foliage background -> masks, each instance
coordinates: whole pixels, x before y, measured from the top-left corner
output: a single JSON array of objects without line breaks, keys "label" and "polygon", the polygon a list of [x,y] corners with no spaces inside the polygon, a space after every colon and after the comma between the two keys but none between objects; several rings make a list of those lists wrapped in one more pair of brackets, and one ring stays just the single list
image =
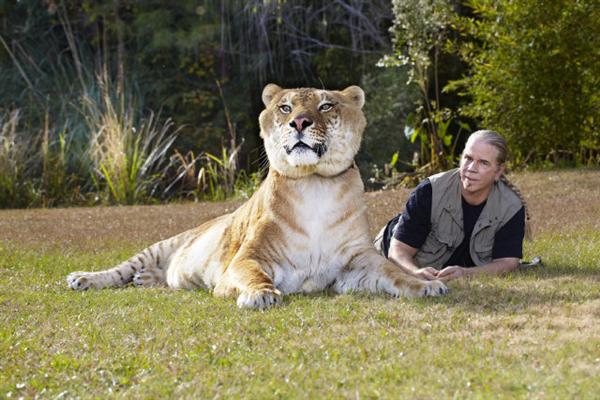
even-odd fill
[{"label": "foliage background", "polygon": [[543,160],[550,165],[574,163],[597,164],[600,147],[599,133],[600,95],[600,8],[596,2],[563,0],[548,2],[531,0],[501,1],[467,1],[475,17],[458,17],[457,23],[466,40],[458,45],[459,54],[469,65],[469,74],[452,84],[471,100],[461,105],[463,114],[476,118],[484,124],[501,130],[509,142],[519,163]]},{"label": "foliage background", "polygon": [[261,109],[260,94],[265,83],[274,82],[286,87],[305,86],[339,89],[359,83],[367,93],[366,115],[369,122],[358,162],[369,187],[415,181],[397,179],[398,175],[414,177],[452,166],[469,132],[480,127],[495,129],[509,139],[515,166],[597,165],[599,161],[599,55],[598,8],[592,0],[547,2],[542,0],[496,1],[371,0],[305,1],[212,0],[154,1],[26,0],[0,3],[0,208],[75,204],[159,202],[173,198],[217,199],[248,196],[264,174],[265,163],[258,134],[257,116]]}]

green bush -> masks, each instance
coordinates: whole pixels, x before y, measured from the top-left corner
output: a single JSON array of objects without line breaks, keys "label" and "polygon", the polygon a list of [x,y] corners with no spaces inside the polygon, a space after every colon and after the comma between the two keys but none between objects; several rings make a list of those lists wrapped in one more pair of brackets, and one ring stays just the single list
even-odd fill
[{"label": "green bush", "polygon": [[408,179],[406,183],[411,184],[426,176],[453,167],[456,160],[456,149],[462,130],[469,127],[456,118],[456,114],[446,101],[441,91],[444,84],[444,77],[455,65],[444,50],[444,46],[451,32],[450,25],[456,14],[453,3],[445,0],[393,0],[394,23],[390,30],[393,46],[393,52],[383,57],[379,63],[389,67],[404,67],[407,71],[407,84],[413,86],[419,95],[412,113],[406,118],[405,133],[414,142],[420,144],[420,151],[414,163],[420,166],[417,176]]},{"label": "green bush", "polygon": [[600,9],[594,0],[571,1],[567,0],[548,1],[538,0],[472,0],[466,3],[473,10],[473,17],[458,18],[456,24],[463,34],[461,41],[453,44],[469,67],[469,73],[448,87],[468,97],[468,103],[461,109],[464,115],[479,119],[488,128],[498,130],[507,138],[518,163],[547,161],[555,164],[561,160],[573,163],[600,163],[600,64],[597,59],[600,46]]},{"label": "green bush", "polygon": [[[418,95],[414,87],[406,84],[407,74],[404,68],[379,68],[362,78],[361,86],[366,94],[366,102],[363,110],[368,122],[363,138],[362,146],[357,158],[357,162],[364,177],[371,177],[377,179],[377,169],[385,168],[384,164],[389,163],[396,153],[399,160],[406,161],[412,160],[414,151],[419,149],[410,143],[404,133],[404,128],[407,116],[414,108]],[[406,170],[409,166],[398,162],[397,167],[401,170]],[[391,171],[384,171],[384,175],[389,175]]]}]

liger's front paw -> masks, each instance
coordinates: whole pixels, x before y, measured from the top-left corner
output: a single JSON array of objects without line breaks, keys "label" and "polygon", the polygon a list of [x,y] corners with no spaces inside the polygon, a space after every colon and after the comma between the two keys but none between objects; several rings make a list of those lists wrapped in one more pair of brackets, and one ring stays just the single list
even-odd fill
[{"label": "liger's front paw", "polygon": [[262,310],[278,305],[282,304],[282,295],[280,291],[274,288],[264,289],[249,291],[244,291],[237,297],[237,304],[239,308],[250,308]]},{"label": "liger's front paw", "polygon": [[71,273],[67,276],[67,282],[69,287],[74,290],[86,290],[92,287],[91,276],[90,272],[84,272],[80,271]]},{"label": "liger's front paw", "polygon": [[420,294],[422,296],[439,296],[447,294],[449,290],[443,282],[438,280],[433,280],[429,281],[426,281],[424,284]]}]

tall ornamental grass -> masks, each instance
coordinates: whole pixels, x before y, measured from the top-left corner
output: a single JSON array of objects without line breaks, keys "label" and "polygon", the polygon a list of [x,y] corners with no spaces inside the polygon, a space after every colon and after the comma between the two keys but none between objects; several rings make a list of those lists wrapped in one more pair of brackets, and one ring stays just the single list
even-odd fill
[{"label": "tall ornamental grass", "polygon": [[90,130],[88,154],[93,167],[91,177],[98,192],[105,193],[110,201],[122,204],[132,204],[144,201],[156,193],[163,179],[161,172],[169,162],[169,152],[177,136],[179,129],[173,129],[173,122],[169,119],[162,123],[157,115],[151,111],[145,116],[139,117],[132,102],[126,103],[125,95],[118,93],[116,97],[112,95],[108,84],[109,80],[105,78],[99,78],[101,96],[97,99],[87,93],[83,97],[83,113]]},{"label": "tall ornamental grass", "polygon": [[27,178],[29,174],[28,170],[31,165],[31,140],[24,133],[19,130],[20,110],[14,110],[0,115],[0,205],[15,207],[27,206],[34,196],[33,189],[31,183]]},{"label": "tall ornamental grass", "polygon": [[[17,106],[0,105],[0,208],[71,205],[148,203],[182,197],[215,200],[236,195],[237,191],[229,189],[232,181],[239,181],[245,192],[252,192],[257,184],[240,171],[237,162],[239,149],[236,145],[235,162],[227,164],[227,168],[214,168],[216,161],[203,150],[193,157],[195,169],[212,173],[211,179],[197,179],[193,185],[180,185],[181,164],[175,150],[176,140],[180,130],[170,118],[165,118],[146,107],[142,92],[138,89],[135,66],[129,65],[121,52],[111,52],[108,33],[104,31],[106,41],[101,48],[94,48],[75,30],[66,9],[61,6],[55,9],[59,24],[51,31],[24,34],[19,41],[9,42],[0,35],[0,50],[6,51],[11,68],[0,68],[0,86],[6,99],[12,99]],[[233,125],[228,113],[228,126]],[[215,185],[230,185],[224,189]]]}]

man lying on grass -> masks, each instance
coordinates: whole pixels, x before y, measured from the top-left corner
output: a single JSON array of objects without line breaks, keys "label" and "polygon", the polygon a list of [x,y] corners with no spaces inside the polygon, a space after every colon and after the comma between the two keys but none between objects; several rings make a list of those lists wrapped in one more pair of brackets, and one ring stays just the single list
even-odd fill
[{"label": "man lying on grass", "polygon": [[474,133],[469,137],[461,157],[459,168],[431,176],[420,183],[410,196],[403,212],[388,222],[375,238],[375,245],[382,254],[399,266],[402,270],[428,280],[439,279],[445,281],[481,273],[500,273],[515,270],[522,255],[522,247],[525,230],[526,203],[520,192],[504,175],[507,156],[507,146],[505,140],[495,131],[483,130]]}]

